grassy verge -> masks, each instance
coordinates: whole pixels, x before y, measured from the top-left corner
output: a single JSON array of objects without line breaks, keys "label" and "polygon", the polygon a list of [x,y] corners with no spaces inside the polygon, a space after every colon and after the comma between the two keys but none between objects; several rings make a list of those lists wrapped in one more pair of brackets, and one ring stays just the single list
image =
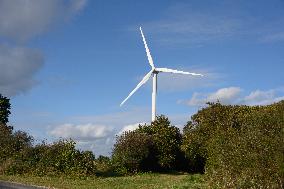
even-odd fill
[{"label": "grassy verge", "polygon": [[141,174],[132,176],[116,177],[105,177],[107,178],[99,177],[92,177],[84,179],[78,179],[63,177],[43,177],[21,176],[8,176],[0,175],[0,180],[10,181],[28,184],[38,185],[42,186],[46,186],[51,188],[66,189],[94,189],[96,188],[101,189],[108,188],[113,189],[117,189],[150,188],[156,188],[154,189],[165,188],[180,189],[191,188],[195,189],[200,188],[206,188],[203,180],[202,175],[194,174],[196,175],[184,174],[162,174],[149,173],[145,174]]}]

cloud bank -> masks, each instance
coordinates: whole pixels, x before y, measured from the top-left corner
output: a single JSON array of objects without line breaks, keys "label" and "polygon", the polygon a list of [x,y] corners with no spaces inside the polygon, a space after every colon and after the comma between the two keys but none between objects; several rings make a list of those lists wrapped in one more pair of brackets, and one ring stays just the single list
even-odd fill
[{"label": "cloud bank", "polygon": [[72,16],[79,11],[83,9],[86,4],[86,0],[70,0],[68,1],[52,0],[5,0],[0,0],[0,36],[9,37],[10,39],[23,41],[27,40],[44,32],[48,30],[52,24],[54,24]]},{"label": "cloud bank", "polygon": [[86,4],[86,0],[69,0],[67,1],[51,0],[0,0],[0,93],[10,97],[16,95],[20,94],[29,90],[38,83],[35,78],[36,73],[43,67],[44,61],[43,53],[38,49],[33,49],[24,45],[32,39],[49,30],[55,24],[64,22],[73,16],[84,8]]},{"label": "cloud bank", "polygon": [[86,124],[82,125],[66,124],[62,124],[64,125],[59,125],[59,126],[50,131],[50,135],[56,137],[67,139],[71,138],[80,141],[94,141],[98,139],[109,137],[113,132],[112,133],[112,128],[104,125]]},{"label": "cloud bank", "polygon": [[8,96],[12,96],[26,91],[30,89],[37,83],[33,76],[42,66],[44,61],[43,54],[39,50],[35,49],[31,49],[22,47],[17,47],[13,48],[4,45],[0,45],[0,92]]},{"label": "cloud bank", "polygon": [[121,135],[125,132],[132,131],[138,128],[140,124],[141,125],[144,125],[146,123],[134,123],[136,124],[132,124],[124,126],[118,133],[117,135]]},{"label": "cloud bank", "polygon": [[243,95],[241,91],[245,91],[239,87],[230,87],[226,88],[222,88],[212,93],[206,93],[208,94],[200,93],[194,93],[191,99],[187,100],[179,101],[191,106],[205,106],[206,102],[216,102],[218,101],[223,104],[235,104],[256,105],[266,105],[274,103],[284,99],[284,95],[283,90],[279,89],[273,89],[265,91],[260,90],[256,90],[251,92],[247,95]]}]

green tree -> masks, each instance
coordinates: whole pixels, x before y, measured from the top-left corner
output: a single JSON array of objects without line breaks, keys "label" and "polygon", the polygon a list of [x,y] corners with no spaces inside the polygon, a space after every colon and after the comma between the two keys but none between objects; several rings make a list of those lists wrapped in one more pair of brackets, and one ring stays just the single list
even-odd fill
[{"label": "green tree", "polygon": [[193,165],[198,167],[199,160],[204,160],[206,179],[210,187],[215,188],[283,188],[284,178],[284,139],[284,100],[275,104],[264,106],[241,106],[237,105],[233,106],[229,105],[226,106],[219,103],[210,103],[208,107],[201,110],[196,114],[192,116],[192,120],[187,125],[184,129],[183,143],[182,148],[185,152],[186,156]]},{"label": "green tree", "polygon": [[7,97],[5,97],[0,94],[0,123],[5,124],[8,122],[8,118],[11,112],[10,111],[11,106],[10,101]]},{"label": "green tree", "polygon": [[118,173],[125,174],[131,172],[131,173],[145,170],[148,166],[144,165],[150,155],[150,151],[152,147],[152,141],[150,136],[144,133],[138,132],[140,131],[134,130],[136,131],[131,131],[123,133],[122,135],[117,137],[116,143],[114,146],[112,158],[114,165],[115,166]]},{"label": "green tree", "polygon": [[139,125],[139,128],[134,131],[126,132],[122,135],[118,136],[115,146],[114,144],[113,157],[112,155],[113,160],[116,165],[120,165],[120,170],[126,172],[153,171],[158,171],[175,170],[179,169],[181,164],[182,154],[180,149],[181,141],[181,135],[179,129],[171,124],[168,118],[163,115],[157,117],[157,119],[149,125]]},{"label": "green tree", "polygon": [[182,139],[179,129],[171,124],[171,123],[167,117],[163,115],[159,116],[157,116],[157,118],[153,123],[152,121],[151,125],[140,126],[138,130],[143,133],[145,133],[150,136],[151,136],[151,140],[153,141],[154,147],[152,153],[151,151],[153,157],[154,155],[157,160],[158,165],[161,169],[166,170],[177,169],[178,167],[178,161],[180,158],[181,153],[180,148],[181,143]]}]

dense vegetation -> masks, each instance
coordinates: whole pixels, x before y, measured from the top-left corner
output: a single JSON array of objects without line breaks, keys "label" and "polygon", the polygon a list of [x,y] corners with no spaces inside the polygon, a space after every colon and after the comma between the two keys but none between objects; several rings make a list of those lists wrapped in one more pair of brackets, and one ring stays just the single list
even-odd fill
[{"label": "dense vegetation", "polygon": [[8,98],[3,96],[0,93],[0,124],[6,124],[8,122],[8,118],[11,112],[10,111],[11,106]]},{"label": "dense vegetation", "polygon": [[179,129],[176,127],[171,125],[169,120],[164,116],[159,116],[156,121],[152,122],[151,125],[140,125],[138,129],[133,131],[127,132],[120,136],[118,136],[116,144],[114,145],[113,156],[112,156],[114,164],[122,171],[127,172],[156,171],[178,170],[181,162],[178,162],[180,158],[181,154],[180,147],[182,138]]},{"label": "dense vegetation", "polygon": [[0,95],[0,175],[13,175],[17,174],[42,176],[63,175],[75,177],[124,175],[145,172],[173,172],[180,171],[192,173],[204,173],[206,185],[211,188],[283,188],[284,178],[284,101],[265,106],[221,105],[220,103],[208,103],[208,107],[199,110],[186,124],[182,132],[176,127],[172,125],[167,117],[158,115],[157,120],[148,125],[140,125],[138,129],[124,133],[117,137],[111,158],[100,156],[96,159],[92,152],[76,150],[73,140],[63,140],[49,144],[43,143],[35,145],[31,136],[21,131],[13,131],[13,127],[7,125],[10,112],[10,100]]},{"label": "dense vegetation", "polygon": [[72,141],[65,141],[61,140],[52,144],[47,144],[43,143],[32,146],[33,138],[26,133],[21,131],[13,132],[12,127],[8,127],[2,124],[0,126],[0,174],[6,174],[10,175],[17,174],[29,174],[41,176],[46,175],[54,175],[63,174],[75,176],[85,176],[93,174],[95,170],[94,163],[94,157],[93,153],[88,151],[82,152],[76,149],[75,148],[75,143]]},{"label": "dense vegetation", "polygon": [[196,114],[192,116],[192,121],[188,123],[184,129],[184,138],[182,148],[191,164],[196,166],[197,170],[204,166],[206,178],[210,186],[218,188],[283,188],[284,174],[284,101],[272,105],[251,107],[249,106],[224,106],[218,103],[214,104],[209,104],[209,107],[201,110]]}]

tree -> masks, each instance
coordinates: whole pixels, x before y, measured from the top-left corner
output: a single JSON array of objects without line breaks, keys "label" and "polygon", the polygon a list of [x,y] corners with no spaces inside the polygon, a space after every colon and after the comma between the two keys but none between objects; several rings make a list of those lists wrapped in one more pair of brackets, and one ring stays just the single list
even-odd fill
[{"label": "tree", "polygon": [[118,137],[116,143],[114,147],[112,159],[115,164],[120,166],[120,171],[130,172],[149,171],[160,171],[175,170],[179,170],[181,167],[182,154],[180,149],[181,141],[181,135],[179,129],[171,124],[168,118],[162,115],[157,117],[157,119],[149,125],[139,125],[139,128],[134,131],[126,132],[122,135]]},{"label": "tree", "polygon": [[205,180],[210,188],[283,188],[284,178],[284,139],[284,101],[265,106],[223,105],[219,103],[210,103],[208,107],[198,111],[198,113],[193,116],[184,129],[182,149],[189,161],[192,171],[200,171],[205,170]]},{"label": "tree", "polygon": [[134,131],[124,132],[122,135],[117,137],[116,143],[114,146],[113,152],[112,159],[116,168],[117,172],[121,173],[121,174],[138,172],[147,170],[147,166],[145,166],[145,160],[147,163],[149,158],[152,144],[151,137],[148,135],[144,133],[140,133],[140,132],[136,130]]},{"label": "tree", "polygon": [[177,169],[179,163],[181,152],[180,148],[181,142],[182,137],[180,133],[179,128],[176,127],[171,125],[171,123],[167,117],[163,115],[157,116],[157,118],[153,123],[152,121],[151,125],[140,126],[138,130],[143,133],[145,133],[150,136],[154,144],[154,150],[152,156],[155,156],[158,162],[157,162],[159,167],[163,170],[168,170]]},{"label": "tree", "polygon": [[5,124],[8,122],[8,118],[10,113],[11,113],[10,110],[11,106],[10,102],[10,98],[9,100],[8,98],[3,96],[0,94],[0,123]]}]

